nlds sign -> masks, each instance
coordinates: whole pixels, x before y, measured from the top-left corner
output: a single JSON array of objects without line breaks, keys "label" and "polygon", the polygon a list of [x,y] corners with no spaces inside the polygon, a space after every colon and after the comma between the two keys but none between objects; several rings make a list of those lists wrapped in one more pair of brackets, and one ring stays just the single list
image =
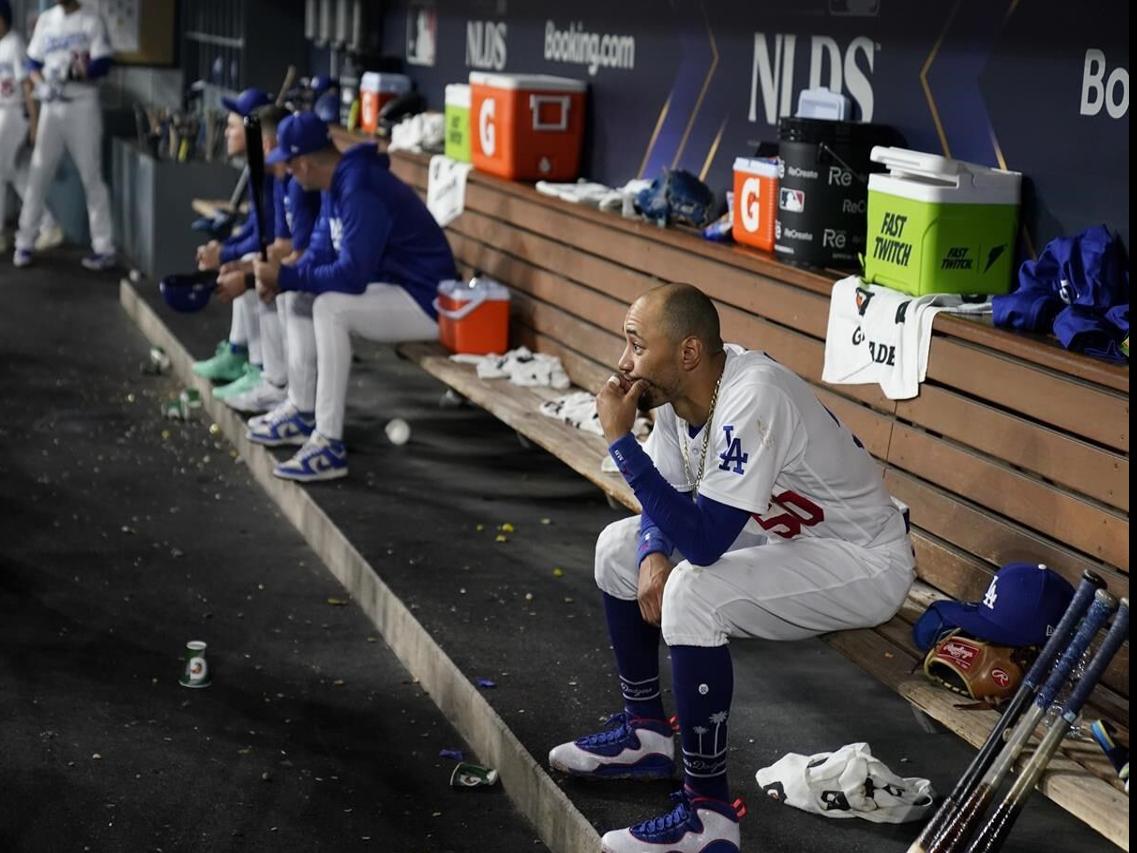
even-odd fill
[{"label": "nlds sign", "polygon": [[879,45],[867,37],[855,37],[843,50],[835,39],[828,36],[813,36],[809,38],[808,85],[795,84],[798,49],[806,43],[799,44],[798,36],[791,34],[767,34],[759,32],[755,34],[749,114],[749,121],[757,121],[760,95],[766,123],[774,126],[780,117],[792,115],[796,105],[796,95],[801,89],[825,86],[832,91],[846,93],[859,107],[861,120],[871,122],[874,110],[874,95],[870,79]]}]

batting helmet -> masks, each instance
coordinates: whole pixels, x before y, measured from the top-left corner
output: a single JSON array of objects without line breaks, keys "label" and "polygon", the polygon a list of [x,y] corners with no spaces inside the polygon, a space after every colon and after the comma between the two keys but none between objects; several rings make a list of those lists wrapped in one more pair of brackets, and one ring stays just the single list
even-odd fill
[{"label": "batting helmet", "polygon": [[216,288],[217,273],[213,271],[187,274],[171,274],[160,280],[159,289],[166,303],[176,311],[183,313],[191,313],[199,311],[205,307]]}]

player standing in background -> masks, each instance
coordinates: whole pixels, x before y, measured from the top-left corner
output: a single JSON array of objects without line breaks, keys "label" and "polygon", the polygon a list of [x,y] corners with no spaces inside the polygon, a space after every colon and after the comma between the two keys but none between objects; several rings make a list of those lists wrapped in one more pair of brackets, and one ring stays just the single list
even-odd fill
[{"label": "player standing in background", "polygon": [[[27,81],[25,45],[21,35],[12,29],[12,12],[9,0],[0,0],[0,252],[8,251],[9,245],[6,230],[8,189],[9,183],[21,199],[26,195],[27,171],[17,166],[17,157],[25,140],[30,140],[34,133],[37,105],[31,97],[31,88]],[[36,245],[36,250],[46,250],[62,243],[63,235],[50,213],[45,208]]]},{"label": "player standing in background", "polygon": [[[645,849],[738,851],[740,828],[727,783],[727,729],[734,684],[729,637],[797,640],[826,632],[874,626],[893,617],[913,581],[913,554],[904,517],[887,494],[878,466],[855,438],[823,407],[805,381],[760,352],[721,343],[717,309],[701,291],[689,285],[665,285],[642,296],[628,309],[624,326],[626,346],[615,374],[597,394],[598,413],[613,458],[643,507],[643,514],[610,524],[596,542],[595,566],[625,705],[606,730],[554,747],[549,764],[562,772],[589,778],[670,778],[675,769],[673,734],[662,703],[659,678],[660,635],[669,648],[685,781],[669,814],[603,836],[604,852],[631,853]],[[656,409],[655,426],[643,449],[629,432],[638,408]]]},{"label": "player standing in background", "polygon": [[109,193],[101,174],[102,118],[96,81],[109,72],[112,52],[104,22],[95,11],[83,7],[74,0],[62,0],[40,15],[27,50],[28,67],[41,107],[27,190],[21,214],[13,262],[18,268],[29,264],[44,210],[46,193],[65,146],[80,175],[86,197],[93,252],[81,260],[85,269],[106,270],[115,264]]}]

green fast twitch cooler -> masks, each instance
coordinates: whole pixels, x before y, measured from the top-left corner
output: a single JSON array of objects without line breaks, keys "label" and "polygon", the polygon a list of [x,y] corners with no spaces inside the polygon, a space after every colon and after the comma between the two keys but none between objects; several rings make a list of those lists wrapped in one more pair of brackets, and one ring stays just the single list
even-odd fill
[{"label": "green fast twitch cooler", "polygon": [[973,294],[1003,294],[1011,288],[1022,174],[899,148],[876,146],[871,153],[871,160],[885,165],[888,171],[869,175],[867,212],[868,228],[865,250],[865,280],[915,295],[938,293]]}]

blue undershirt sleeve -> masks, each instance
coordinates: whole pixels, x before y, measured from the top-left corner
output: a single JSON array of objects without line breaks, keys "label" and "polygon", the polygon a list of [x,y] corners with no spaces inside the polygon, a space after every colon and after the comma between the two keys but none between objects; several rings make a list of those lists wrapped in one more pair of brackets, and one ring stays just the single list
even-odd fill
[{"label": "blue undershirt sleeve", "polygon": [[644,513],[674,547],[690,562],[697,565],[710,565],[719,560],[741,532],[751,515],[747,511],[718,502],[701,495],[693,503],[687,494],[678,491],[664,479],[635,438],[629,433],[612,443],[609,452],[642,505]]}]

